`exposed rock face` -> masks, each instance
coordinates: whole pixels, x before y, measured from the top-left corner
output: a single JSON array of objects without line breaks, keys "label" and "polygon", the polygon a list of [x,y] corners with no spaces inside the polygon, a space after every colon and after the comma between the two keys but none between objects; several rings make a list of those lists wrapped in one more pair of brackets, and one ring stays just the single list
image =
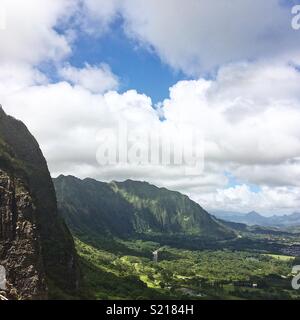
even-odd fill
[{"label": "exposed rock face", "polygon": [[52,291],[68,293],[74,293],[78,286],[79,274],[73,240],[69,231],[64,223],[58,215],[55,192],[48,169],[47,164],[37,143],[24,124],[6,115],[0,106],[0,264],[6,268],[8,284],[8,294],[10,298],[27,299],[43,299],[52,296]]},{"label": "exposed rock face", "polygon": [[[9,176],[8,174],[0,170],[0,194],[1,198],[0,215],[0,258],[1,264],[7,269],[7,292],[8,298],[17,299],[41,299],[47,297],[47,290],[44,271],[41,256],[41,248],[36,225],[36,210],[33,205],[33,201],[29,193],[20,180]],[[22,291],[17,289],[22,287]]]}]

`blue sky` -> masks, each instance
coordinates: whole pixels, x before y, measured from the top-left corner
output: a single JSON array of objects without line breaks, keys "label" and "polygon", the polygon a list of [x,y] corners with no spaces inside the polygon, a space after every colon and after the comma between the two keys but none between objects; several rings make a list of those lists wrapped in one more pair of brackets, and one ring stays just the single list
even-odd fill
[{"label": "blue sky", "polygon": [[[242,186],[244,182],[240,179],[239,179],[232,174],[233,173],[228,172],[224,172],[224,174],[228,179],[228,183],[226,187],[227,188],[233,188],[238,186]],[[254,193],[258,194],[261,190],[261,188],[257,185],[252,183],[248,183],[249,190]]]},{"label": "blue sky", "polygon": [[[72,51],[65,61],[77,68],[83,68],[86,63],[93,65],[97,65],[104,63],[109,65],[113,73],[119,77],[120,83],[119,92],[124,92],[128,90],[133,89],[150,97],[155,104],[169,97],[169,89],[180,80],[198,79],[200,76],[209,79],[213,79],[217,71],[222,65],[221,60],[213,66],[207,68],[203,65],[201,72],[197,72],[197,75],[191,75],[190,71],[180,67],[175,68],[169,63],[161,58],[154,45],[148,42],[142,43],[135,40],[134,37],[130,38],[124,29],[126,24],[122,15],[116,15],[110,24],[107,32],[94,32],[89,33],[84,30],[75,22],[73,17],[66,23],[59,24],[55,26],[54,30],[63,36],[71,25],[76,35],[75,40],[72,44]],[[51,60],[40,62],[39,67],[53,82],[57,82],[61,80],[57,73],[57,69]],[[265,42],[275,42],[278,40],[277,35],[273,28],[261,30],[261,39],[265,38]],[[300,0],[278,0],[279,5],[290,10],[293,5],[300,4]],[[243,60],[254,61],[262,54],[258,52],[248,56],[244,54]],[[265,12],[266,15],[272,16],[272,12]],[[229,59],[228,62],[234,62],[234,59]],[[267,48],[265,54],[268,55]],[[288,26],[288,20],[285,26]],[[211,52],[213,57],[215,53]],[[192,59],[198,59],[198,57]]]},{"label": "blue sky", "polygon": [[[103,35],[99,36],[81,31],[77,28],[77,36],[75,41],[72,45],[72,53],[68,58],[68,63],[77,68],[83,68],[86,63],[93,65],[104,63],[109,65],[113,73],[119,77],[120,83],[119,92],[123,92],[133,89],[152,98],[153,105],[169,97],[169,89],[180,80],[192,79],[181,71],[175,70],[161,60],[154,50],[140,45],[125,34],[123,26],[124,20],[119,17],[110,25],[110,30]],[[61,80],[56,73],[56,69],[50,64],[43,64],[39,67],[50,76],[54,82]],[[64,30],[57,28],[62,35]]]},{"label": "blue sky", "polygon": [[[150,97],[155,104],[169,97],[169,89],[180,80],[196,79],[200,76],[209,79],[214,78],[218,69],[223,66],[221,62],[207,68],[203,65],[203,70],[196,75],[189,75],[190,71],[180,67],[174,68],[168,61],[164,61],[159,55],[156,48],[150,43],[145,44],[137,42],[134,37],[130,38],[124,29],[126,23],[122,15],[116,15],[113,19],[109,26],[109,31],[100,34],[96,32],[88,33],[81,29],[80,25],[76,25],[72,19],[70,21],[75,27],[76,36],[75,40],[72,44],[72,51],[66,61],[73,66],[79,68],[83,68],[86,63],[93,65],[104,63],[109,65],[113,73],[119,77],[120,83],[119,92],[124,92],[128,90],[133,89]],[[46,73],[54,83],[62,79],[57,74],[57,68],[50,63],[42,62],[39,67],[42,71]],[[267,29],[261,31],[262,35],[266,42],[276,42],[278,40],[277,35],[273,28]],[[300,4],[300,0],[277,0],[280,5],[290,10],[293,5]],[[62,35],[67,31],[70,25],[64,24],[55,26],[55,30]],[[247,56],[244,54],[243,60],[254,61],[262,54],[258,53]],[[265,12],[266,15],[272,16],[272,12]],[[230,59],[227,61],[234,62],[234,60]],[[268,48],[264,54],[268,54]],[[212,52],[212,56],[216,53]]]}]

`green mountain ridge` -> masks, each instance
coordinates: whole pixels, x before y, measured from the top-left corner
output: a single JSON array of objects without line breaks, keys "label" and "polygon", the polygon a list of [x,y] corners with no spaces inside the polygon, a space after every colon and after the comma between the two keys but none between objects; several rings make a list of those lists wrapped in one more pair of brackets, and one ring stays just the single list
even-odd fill
[{"label": "green mountain ridge", "polygon": [[76,233],[99,235],[111,234],[117,236],[125,236],[137,234],[144,234],[187,235],[219,240],[233,238],[235,233],[209,214],[198,204],[191,200],[185,195],[163,188],[159,188],[146,182],[128,180],[121,182],[104,183],[88,178],[83,180],[70,176],[60,176],[53,180],[57,196],[59,211],[72,231]]}]

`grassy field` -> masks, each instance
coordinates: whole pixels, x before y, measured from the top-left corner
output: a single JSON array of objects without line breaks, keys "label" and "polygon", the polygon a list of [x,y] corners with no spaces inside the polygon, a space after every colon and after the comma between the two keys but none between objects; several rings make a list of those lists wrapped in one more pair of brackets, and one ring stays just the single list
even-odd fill
[{"label": "grassy field", "polygon": [[269,256],[275,259],[283,261],[291,261],[295,260],[295,257],[283,255],[269,254],[266,255]]}]

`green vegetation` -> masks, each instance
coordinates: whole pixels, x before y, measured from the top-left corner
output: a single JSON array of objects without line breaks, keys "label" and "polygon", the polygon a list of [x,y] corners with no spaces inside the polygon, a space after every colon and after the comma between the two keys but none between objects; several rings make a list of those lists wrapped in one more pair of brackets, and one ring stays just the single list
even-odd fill
[{"label": "green vegetation", "polygon": [[[293,264],[293,259],[289,257],[256,253],[244,251],[220,250],[193,250],[177,249],[167,246],[161,247],[160,243],[138,240],[125,241],[114,238],[110,241],[112,245],[110,250],[102,249],[102,242],[94,241],[93,245],[81,241],[76,238],[76,246],[80,257],[80,261],[85,278],[83,291],[86,298],[107,299],[155,299],[159,298],[174,299],[300,299],[299,293],[291,288],[291,271]],[[153,261],[152,252],[160,248],[157,263]],[[115,244],[116,250],[112,249]]]},{"label": "green vegetation", "polygon": [[267,254],[269,256],[275,259],[283,261],[292,261],[296,258],[295,257],[283,255]]},{"label": "green vegetation", "polygon": [[84,283],[82,289],[82,297],[89,299],[163,299],[168,297],[162,290],[154,289],[147,285],[135,271],[135,262],[142,261],[146,264],[149,260],[141,257],[123,256],[99,249],[84,243],[77,239],[76,240],[76,245],[78,253],[80,257],[80,263],[84,277],[83,279]]},{"label": "green vegetation", "polygon": [[[165,188],[159,188],[146,182],[128,180],[124,182],[111,182],[112,189],[123,197],[126,201],[132,205],[135,211],[134,217],[135,231],[139,233],[157,233],[161,232],[164,234],[182,234],[214,239],[226,239],[235,237],[234,233],[207,213],[200,205],[191,200],[185,195],[178,192],[171,191]],[[151,219],[144,219],[148,217]]]},{"label": "green vegetation", "polygon": [[90,179],[81,180],[70,176],[61,176],[53,180],[56,191],[59,209],[67,224],[73,232],[96,236],[107,234],[125,238],[134,236],[155,235],[172,236],[184,235],[196,236],[203,239],[220,240],[235,238],[237,234],[208,214],[200,205],[191,200],[185,195],[152,185],[145,182],[132,181],[105,183]]},{"label": "green vegetation", "polygon": [[[259,299],[299,299],[298,292],[291,288],[291,270],[296,261],[287,255],[297,250],[297,235],[257,227],[249,228],[245,225],[218,220],[210,215],[197,204],[182,194],[162,188],[158,188],[145,182],[132,181],[105,183],[89,179],[81,180],[74,177],[61,176],[54,180],[60,212],[75,236],[84,282],[82,289],[82,297],[96,299]],[[158,249],[158,262],[154,261],[152,253]]]}]

